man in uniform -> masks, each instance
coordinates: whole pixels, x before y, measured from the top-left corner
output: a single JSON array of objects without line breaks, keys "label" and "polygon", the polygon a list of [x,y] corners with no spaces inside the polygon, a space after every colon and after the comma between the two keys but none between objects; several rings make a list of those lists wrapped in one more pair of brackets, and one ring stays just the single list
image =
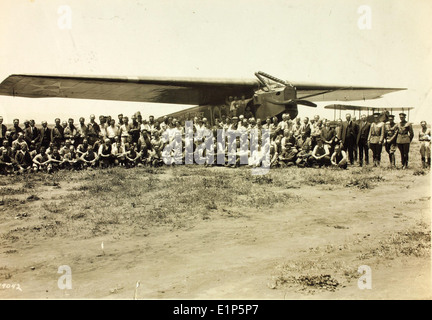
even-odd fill
[{"label": "man in uniform", "polygon": [[389,121],[386,123],[385,128],[385,140],[384,138],[385,145],[385,149],[389,156],[390,167],[395,167],[395,154],[397,147],[396,145],[397,127],[396,123],[394,121],[394,115],[389,115],[388,117]]},{"label": "man in uniform", "polygon": [[378,113],[373,113],[374,121],[371,125],[368,138],[368,142],[373,154],[374,167],[379,166],[380,164],[382,148],[382,144],[384,139],[384,125],[379,119],[380,114]]},{"label": "man in uniform", "polygon": [[397,126],[397,135],[396,142],[399,150],[401,154],[402,169],[407,169],[408,167],[409,154],[410,144],[414,136],[412,125],[406,121],[406,113],[399,113],[400,121]]}]

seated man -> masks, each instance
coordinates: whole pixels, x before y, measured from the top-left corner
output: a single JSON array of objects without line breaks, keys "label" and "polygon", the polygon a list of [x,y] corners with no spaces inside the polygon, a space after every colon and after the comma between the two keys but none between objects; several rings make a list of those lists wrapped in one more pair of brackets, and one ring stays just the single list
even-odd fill
[{"label": "seated man", "polygon": [[77,160],[77,155],[75,151],[75,149],[72,144],[70,147],[70,151],[64,155],[63,162],[64,167],[70,170],[71,169],[76,169],[76,170],[80,168],[80,164],[82,164],[78,161]]},{"label": "seated man", "polygon": [[[18,138],[12,142],[12,150],[14,157],[16,153],[18,149],[18,148],[22,149],[25,144],[28,150],[28,146],[27,142],[24,139],[24,134],[20,132],[19,134],[18,132]],[[19,144],[19,147],[18,146]]]},{"label": "seated man", "polygon": [[33,160],[33,170],[34,172],[43,171],[48,171],[48,167],[50,163],[51,158],[50,157],[46,152],[46,148],[41,146],[40,153],[35,156]]},{"label": "seated man", "polygon": [[89,144],[87,139],[83,139],[83,143],[78,145],[77,149],[76,150],[78,157],[80,157],[86,153],[88,149],[89,145]]},{"label": "seated man", "polygon": [[111,166],[114,164],[114,158],[112,154],[112,149],[111,140],[107,138],[102,145],[100,145],[98,152],[99,161],[100,167],[105,168]]},{"label": "seated man", "polygon": [[330,153],[327,145],[324,144],[321,138],[317,138],[316,141],[317,145],[314,148],[312,154],[312,163],[316,166],[322,167],[323,165],[326,166],[330,165]]},{"label": "seated man", "polygon": [[51,173],[58,170],[63,167],[63,158],[59,151],[57,146],[53,146],[51,156],[50,154],[51,159],[47,169],[48,172]]},{"label": "seated man", "polygon": [[65,144],[59,151],[60,153],[63,157],[67,154],[71,152],[72,149],[75,153],[75,149],[73,145],[72,146],[72,141],[69,139],[68,138],[65,142]]},{"label": "seated man", "polygon": [[85,153],[80,157],[79,157],[77,161],[79,161],[85,169],[86,168],[96,168],[96,167],[98,163],[98,157],[96,153],[94,152],[93,147],[89,145],[87,149],[87,152]]},{"label": "seated man", "polygon": [[13,174],[13,163],[11,157],[2,149],[0,149],[0,173],[3,174],[7,175],[9,174]]},{"label": "seated man", "polygon": [[154,137],[151,141],[151,144],[152,148],[149,152],[149,157],[148,161],[151,165],[155,167],[159,166],[163,164],[163,160],[162,153],[165,144],[159,136],[159,132],[155,132]]},{"label": "seated man", "polygon": [[312,152],[310,149],[310,144],[306,143],[305,142],[302,149],[297,155],[296,165],[299,167],[307,167],[311,166],[312,160]]},{"label": "seated man", "polygon": [[15,162],[16,168],[19,173],[23,173],[31,170],[31,168],[33,163],[31,154],[30,154],[26,145],[23,145],[23,147],[18,149],[16,154],[15,157]]},{"label": "seated man", "polygon": [[130,150],[125,154],[125,164],[126,168],[130,168],[135,167],[139,163],[141,158],[141,154],[138,152],[137,151],[137,145],[136,143],[132,143]]},{"label": "seated man", "polygon": [[298,152],[296,148],[294,148],[292,143],[290,142],[285,142],[285,144],[279,157],[279,163],[280,167],[286,167],[294,165],[296,161]]},{"label": "seated man", "polygon": [[126,155],[126,145],[121,144],[120,138],[117,136],[115,137],[114,138],[114,143],[112,143],[112,150],[111,152],[114,158],[114,165],[120,165],[124,166],[125,165]]},{"label": "seated man", "polygon": [[341,168],[343,169],[347,169],[347,157],[346,152],[341,149],[340,145],[336,145],[335,148],[335,150],[331,157],[331,162],[332,166]]}]

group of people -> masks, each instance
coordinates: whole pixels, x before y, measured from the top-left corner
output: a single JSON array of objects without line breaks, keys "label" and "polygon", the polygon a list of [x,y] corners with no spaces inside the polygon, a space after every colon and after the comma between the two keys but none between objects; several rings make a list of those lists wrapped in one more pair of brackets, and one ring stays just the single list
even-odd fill
[{"label": "group of people", "polygon": [[[400,113],[400,123],[394,123],[394,116],[389,115],[386,122],[380,120],[380,114],[374,114],[374,122],[370,124],[364,114],[359,121],[346,114],[346,121],[321,119],[318,115],[313,119],[297,117],[291,120],[289,114],[282,114],[281,120],[277,117],[269,117],[264,121],[254,118],[252,114],[223,116],[212,124],[204,117],[193,117],[191,127],[185,126],[185,121],[166,116],[158,122],[152,115],[146,121],[138,111],[130,118],[119,114],[117,120],[109,116],[100,116],[97,123],[93,114],[87,124],[82,116],[77,125],[72,118],[62,122],[57,117],[54,127],[50,128],[45,120],[38,128],[34,120],[24,121],[24,127],[20,126],[19,119],[14,119],[12,127],[6,128],[0,115],[0,173],[7,174],[42,171],[53,172],[62,169],[80,169],[101,167],[122,166],[129,168],[136,166],[153,166],[194,163],[188,156],[209,166],[220,165],[234,167],[245,165],[256,167],[265,162],[270,168],[291,166],[306,167],[332,166],[346,169],[357,162],[360,166],[369,165],[369,148],[373,152],[373,166],[380,166],[383,146],[389,157],[390,166],[396,167],[396,151],[400,151],[402,168],[408,168],[410,142],[414,137],[412,125],[406,121],[406,114]],[[423,120],[418,137],[421,145],[422,164],[424,168],[430,167],[431,159],[430,150],[432,134]],[[250,149],[252,132],[258,132],[258,142],[256,150]],[[267,140],[261,134],[264,128],[269,135]],[[194,158],[194,152],[200,149],[199,157]],[[235,139],[229,139],[230,133],[234,134]],[[212,149],[208,150],[209,140]]]}]

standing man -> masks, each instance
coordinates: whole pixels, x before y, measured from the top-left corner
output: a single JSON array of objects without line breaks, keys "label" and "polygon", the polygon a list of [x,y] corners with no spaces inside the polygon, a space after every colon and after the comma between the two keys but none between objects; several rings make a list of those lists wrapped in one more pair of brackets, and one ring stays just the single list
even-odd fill
[{"label": "standing man", "polygon": [[72,145],[77,146],[79,141],[76,139],[78,136],[77,128],[75,127],[74,123],[74,119],[70,118],[69,117],[67,126],[64,130],[64,139],[67,140],[71,140]]},{"label": "standing man", "polygon": [[408,167],[409,154],[410,144],[414,136],[412,125],[406,121],[406,113],[399,113],[400,121],[397,127],[397,135],[396,142],[399,150],[401,154],[402,169],[407,169]]},{"label": "standing man", "polygon": [[4,145],[3,144],[3,140],[5,139],[6,135],[7,128],[3,123],[3,118],[4,117],[0,116],[0,146]]},{"label": "standing man", "polygon": [[87,137],[89,144],[93,146],[96,141],[100,138],[99,135],[101,131],[100,127],[95,121],[95,115],[93,114],[91,115],[90,116],[90,121],[87,126]]},{"label": "standing man", "polygon": [[385,149],[389,156],[390,167],[392,168],[396,166],[395,163],[395,154],[397,147],[396,145],[397,127],[396,123],[394,121],[394,115],[390,115],[388,116],[389,120],[385,126]]},{"label": "standing man", "polygon": [[422,163],[422,168],[430,168],[431,162],[431,131],[428,127],[427,129],[427,125],[426,121],[422,121],[420,122],[421,126],[419,133],[420,151]]},{"label": "standing man", "polygon": [[84,140],[88,138],[88,129],[86,123],[85,125],[85,121],[84,117],[80,117],[78,126],[76,127],[77,133],[77,145],[78,145],[82,144]]},{"label": "standing man", "polygon": [[63,139],[63,134],[64,130],[62,126],[61,125],[61,120],[58,118],[56,118],[55,121],[55,126],[51,131],[51,141],[55,146],[59,148]]},{"label": "standing man", "polygon": [[371,125],[368,138],[368,142],[373,154],[374,167],[379,166],[380,164],[381,155],[382,149],[382,145],[384,138],[384,125],[379,119],[380,114],[378,113],[374,113],[373,115],[374,119],[374,123]]},{"label": "standing man", "polygon": [[356,141],[358,134],[358,125],[354,122],[353,122],[351,118],[351,114],[347,113],[349,114],[346,114],[346,120],[342,125],[342,139],[343,147],[344,151],[348,151],[349,160],[351,164],[351,166],[354,162],[354,149],[356,146]]},{"label": "standing man", "polygon": [[37,150],[40,150],[40,147],[43,146],[46,148],[48,148],[50,144],[51,140],[51,130],[47,125],[47,121],[42,121],[42,126],[40,130],[40,142],[38,148],[37,146]]},{"label": "standing man", "polygon": [[10,130],[11,141],[17,140],[19,132],[20,133],[24,133],[23,129],[19,126],[19,119],[14,119],[13,122],[13,126]]},{"label": "standing man", "polygon": [[365,114],[364,113],[361,117],[359,124],[359,131],[357,136],[357,140],[356,140],[359,151],[359,162],[360,166],[363,166],[363,155],[364,155],[365,162],[367,166],[369,163],[369,153],[368,140],[370,128],[370,125]]},{"label": "standing man", "polygon": [[36,149],[36,145],[39,143],[40,139],[40,133],[39,129],[35,126],[35,122],[34,120],[30,120],[29,123],[29,127],[25,129],[25,139],[30,147],[29,150],[32,151]]}]

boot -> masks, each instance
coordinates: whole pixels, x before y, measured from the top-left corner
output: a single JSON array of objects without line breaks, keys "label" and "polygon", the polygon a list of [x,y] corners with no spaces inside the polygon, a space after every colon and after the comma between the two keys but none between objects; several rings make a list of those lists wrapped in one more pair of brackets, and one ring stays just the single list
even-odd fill
[{"label": "boot", "polygon": [[430,170],[431,164],[431,157],[428,157],[427,162],[427,168],[429,168]]},{"label": "boot", "polygon": [[422,169],[425,169],[427,166],[426,162],[425,157],[421,157],[422,165]]}]

